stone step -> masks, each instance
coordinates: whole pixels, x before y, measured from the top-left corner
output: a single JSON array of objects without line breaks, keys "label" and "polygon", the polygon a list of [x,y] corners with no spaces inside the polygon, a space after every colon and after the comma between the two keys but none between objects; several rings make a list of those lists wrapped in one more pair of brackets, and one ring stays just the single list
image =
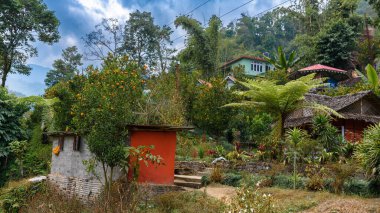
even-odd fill
[{"label": "stone step", "polygon": [[212,173],[208,171],[201,171],[203,172],[198,172],[197,175],[202,176],[208,176]]},{"label": "stone step", "polygon": [[182,180],[176,179],[174,181],[174,185],[185,187],[194,188],[198,189],[202,187],[202,184],[198,182],[190,182]]},{"label": "stone step", "polygon": [[202,176],[209,176],[212,172],[213,168],[206,168],[202,171],[199,171],[197,174],[197,175]]},{"label": "stone step", "polygon": [[189,182],[194,182],[201,183],[202,176],[186,175],[174,175],[174,179],[181,180]]}]

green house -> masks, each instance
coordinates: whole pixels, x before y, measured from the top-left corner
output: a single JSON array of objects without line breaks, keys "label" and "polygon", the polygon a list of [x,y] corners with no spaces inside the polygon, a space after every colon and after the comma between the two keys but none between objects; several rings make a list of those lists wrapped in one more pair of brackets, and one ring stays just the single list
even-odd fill
[{"label": "green house", "polygon": [[224,64],[221,68],[224,73],[228,73],[235,68],[240,67],[244,68],[244,74],[252,76],[263,75],[266,71],[274,69],[273,65],[272,65],[262,58],[250,56],[242,56],[238,58],[230,61]]}]

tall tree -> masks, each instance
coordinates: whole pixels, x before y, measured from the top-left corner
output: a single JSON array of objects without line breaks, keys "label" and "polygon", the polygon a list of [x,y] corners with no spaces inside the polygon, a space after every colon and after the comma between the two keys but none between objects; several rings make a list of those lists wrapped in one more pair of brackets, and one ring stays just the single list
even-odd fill
[{"label": "tall tree", "polygon": [[37,40],[50,44],[58,41],[60,36],[58,30],[59,21],[55,16],[53,11],[50,11],[44,3],[40,0],[3,0],[0,4],[0,62],[1,86],[4,87],[9,73],[17,73],[29,75],[31,68],[25,64],[27,59],[37,55],[37,49],[31,44]]},{"label": "tall tree", "polygon": [[123,39],[123,27],[117,19],[111,18],[109,19],[103,19],[101,23],[95,26],[95,30],[86,35],[81,39],[84,41],[85,51],[85,55],[86,59],[91,60],[99,60],[101,61],[107,58],[108,52],[117,57],[123,53],[122,49]]},{"label": "tall tree", "polygon": [[[154,19],[150,12],[141,12],[138,10],[130,14],[130,18],[126,22],[124,29],[123,47],[128,56],[130,56],[132,60],[136,61],[140,65],[146,64],[150,67],[154,67],[158,66],[162,69],[166,68],[165,60],[164,59],[170,55],[170,51],[167,44],[171,43],[170,39],[171,29],[167,26],[161,27],[154,24]],[[158,60],[160,64],[157,63]]]},{"label": "tall tree", "polygon": [[326,28],[318,34],[316,44],[317,59],[320,63],[328,65],[334,67],[345,69],[351,69],[355,67],[352,61],[352,51],[355,50],[357,33],[354,32],[352,27],[347,24],[344,20],[340,19],[333,22],[326,26]]},{"label": "tall tree", "polygon": [[49,87],[50,87],[61,81],[66,81],[72,79],[75,74],[79,74],[79,68],[82,64],[82,56],[78,51],[77,47],[75,46],[71,46],[73,47],[69,47],[62,51],[62,59],[58,59],[54,61],[53,65],[53,69],[48,72],[45,80],[45,84]]},{"label": "tall tree", "polygon": [[304,76],[296,80],[290,81],[284,85],[277,85],[276,82],[268,80],[247,80],[247,82],[240,82],[247,90],[236,93],[239,96],[243,97],[243,101],[239,103],[232,103],[225,106],[246,107],[250,107],[269,114],[276,120],[276,126],[274,129],[274,136],[281,139],[284,134],[284,122],[287,115],[295,110],[309,107],[336,113],[328,108],[317,104],[308,104],[303,101],[304,95],[312,89],[323,85],[322,79],[314,79],[315,74],[309,74],[311,75]]},{"label": "tall tree", "polygon": [[137,11],[130,13],[130,18],[125,23],[121,23],[116,19],[105,19],[99,24],[95,26],[95,31],[85,35],[82,39],[85,43],[86,50],[85,53],[86,58],[92,60],[105,60],[110,53],[116,57],[127,55],[132,60],[141,65],[147,64],[152,69],[159,71],[164,71],[167,69],[170,58],[175,50],[169,47],[172,43],[170,40],[170,35],[173,31],[167,26],[160,27],[160,26],[154,24],[154,20],[150,12],[141,12],[137,10]]},{"label": "tall tree", "polygon": [[203,28],[200,22],[194,19],[190,18],[186,16],[179,16],[175,21],[176,27],[180,26],[185,29],[190,36],[188,40],[186,49],[181,52],[180,57],[184,60],[193,63],[198,69],[202,70],[204,77],[208,78],[215,75],[216,71],[218,67],[218,54],[220,38],[221,21],[217,16],[213,15],[209,20],[207,28]]}]

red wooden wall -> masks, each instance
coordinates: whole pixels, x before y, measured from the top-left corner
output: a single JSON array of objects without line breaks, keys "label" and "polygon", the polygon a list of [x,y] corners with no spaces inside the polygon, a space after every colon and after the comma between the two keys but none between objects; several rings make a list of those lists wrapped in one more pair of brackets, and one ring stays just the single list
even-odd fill
[{"label": "red wooden wall", "polygon": [[149,146],[154,145],[154,149],[152,150],[152,154],[156,155],[160,155],[163,159],[164,165],[150,165],[146,166],[144,162],[140,162],[140,172],[138,182],[142,183],[163,184],[172,185],[174,182],[174,166],[175,162],[176,140],[176,131],[158,131],[140,130],[135,131],[131,131],[130,140],[130,145],[136,147],[141,146]]}]

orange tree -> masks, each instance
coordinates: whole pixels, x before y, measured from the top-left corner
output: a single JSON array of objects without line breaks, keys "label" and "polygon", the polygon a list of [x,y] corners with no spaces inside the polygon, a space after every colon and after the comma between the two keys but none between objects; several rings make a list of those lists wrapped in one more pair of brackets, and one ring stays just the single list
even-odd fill
[{"label": "orange tree", "polygon": [[73,116],[73,123],[78,133],[82,135],[86,136],[86,141],[90,151],[94,154],[94,158],[101,164],[106,189],[111,185],[113,170],[116,166],[120,165],[125,155],[125,148],[128,131],[126,126],[132,123],[137,118],[134,112],[138,102],[142,95],[144,81],[141,77],[142,68],[132,62],[128,61],[127,57],[116,58],[110,55],[103,63],[100,69],[91,66],[87,68],[87,75],[81,91],[75,95],[77,100],[73,105],[71,113]]},{"label": "orange tree", "polygon": [[220,136],[223,131],[227,129],[229,121],[231,117],[231,113],[232,109],[221,107],[232,101],[232,95],[231,91],[226,88],[226,85],[223,79],[213,78],[215,79],[211,79],[209,83],[195,87],[194,98],[192,105],[191,114],[191,118],[193,122],[196,126],[209,133],[214,134]]},{"label": "orange tree", "polygon": [[73,118],[73,114],[71,111],[72,106],[77,100],[76,95],[81,91],[85,81],[86,81],[86,77],[82,75],[75,75],[71,80],[65,81],[61,81],[46,90],[45,97],[49,99],[56,98],[60,101],[55,102],[52,106],[54,113],[51,123],[45,124],[48,125],[48,130],[55,131],[60,131],[73,130],[72,120]]}]

